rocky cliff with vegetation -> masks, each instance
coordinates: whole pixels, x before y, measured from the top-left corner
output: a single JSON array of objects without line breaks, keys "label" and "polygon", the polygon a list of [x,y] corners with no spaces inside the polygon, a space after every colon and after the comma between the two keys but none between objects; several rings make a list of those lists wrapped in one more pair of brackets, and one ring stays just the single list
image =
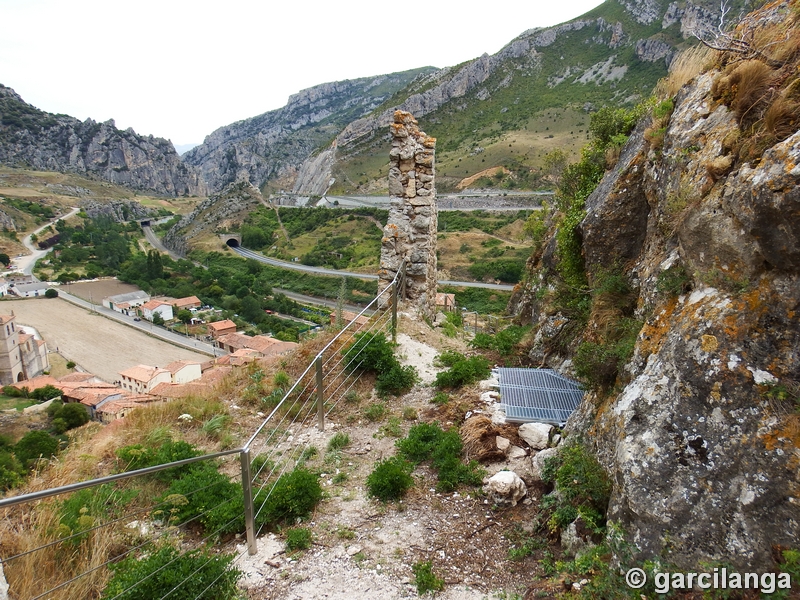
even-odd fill
[{"label": "rocky cliff with vegetation", "polygon": [[[199,169],[212,192],[221,191],[226,185],[239,181],[247,181],[257,186],[274,180],[276,185],[291,188],[305,160],[313,161],[317,151],[324,146],[348,123],[369,113],[416,77],[432,70],[430,67],[405,72],[322,84],[302,91],[291,96],[286,106],[218,129],[208,136],[201,145],[183,155],[184,162]],[[301,180],[311,193],[323,194],[329,185],[326,177],[311,181]]]},{"label": "rocky cliff with vegetation", "polygon": [[580,377],[591,390],[568,425],[569,435],[582,438],[598,457],[613,483],[607,517],[620,525],[641,559],[654,559],[686,569],[724,563],[773,571],[784,549],[796,547],[799,536],[800,470],[800,320],[800,81],[799,74],[800,5],[795,0],[772,3],[743,19],[734,31],[707,40],[722,51],[692,51],[675,60],[671,76],[658,87],[659,98],[636,111],[601,111],[592,118],[593,140],[579,163],[565,169],[553,210],[528,224],[538,241],[527,284],[517,291],[513,306],[523,319],[536,325],[532,360]]},{"label": "rocky cliff with vegetation", "polygon": [[191,195],[205,195],[206,188],[196,171],[182,162],[171,143],[166,139],[138,135],[132,129],[118,130],[112,120],[100,124],[90,119],[82,122],[72,117],[47,113],[28,104],[10,88],[0,85],[0,164],[42,170],[67,172],[90,176],[137,190],[144,190],[170,196]]},{"label": "rocky cliff with vegetation", "polygon": [[[645,3],[610,0],[580,18],[554,27],[527,30],[494,55],[485,55],[453,67],[423,69],[373,78],[323,84],[291,96],[286,107],[227,126],[209,135],[203,144],[184,155],[184,162],[200,169],[211,191],[219,191],[233,181],[246,180],[261,189],[266,184],[274,191],[281,189],[301,194],[324,194],[334,180],[334,192],[374,191],[385,184],[388,144],[385,134],[395,110],[411,112],[425,130],[440,140],[440,151],[453,153],[452,162],[484,149],[506,132],[527,132],[512,156],[503,158],[488,155],[490,161],[505,161],[510,172],[521,173],[539,165],[527,131],[531,116],[545,109],[571,107],[582,110],[610,103],[630,105],[648,94],[678,49],[693,39],[692,31],[717,23],[720,7],[715,0],[678,1],[654,0]],[[481,164],[477,171],[493,165]]]}]

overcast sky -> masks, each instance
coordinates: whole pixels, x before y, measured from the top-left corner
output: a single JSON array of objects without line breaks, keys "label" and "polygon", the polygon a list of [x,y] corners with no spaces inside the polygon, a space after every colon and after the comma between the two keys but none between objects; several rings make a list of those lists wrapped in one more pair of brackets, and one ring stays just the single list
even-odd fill
[{"label": "overcast sky", "polygon": [[445,0],[401,2],[354,0],[214,0],[0,0],[0,83],[15,89],[25,101],[43,110],[102,121],[113,118],[119,128],[133,127],[140,134],[169,138],[176,144],[197,143],[218,127],[283,106],[291,94],[320,83],[376,75],[427,66],[451,66],[499,49],[527,29],[557,24],[577,17],[602,2],[595,0],[546,1],[538,0],[470,3]]}]

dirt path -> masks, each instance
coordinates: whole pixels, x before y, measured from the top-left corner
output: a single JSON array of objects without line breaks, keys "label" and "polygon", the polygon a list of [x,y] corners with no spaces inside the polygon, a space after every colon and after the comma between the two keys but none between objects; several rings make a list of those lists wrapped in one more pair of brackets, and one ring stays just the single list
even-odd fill
[{"label": "dirt path", "polygon": [[60,299],[49,299],[37,298],[22,300],[3,300],[0,304],[0,314],[16,314],[18,324],[34,326],[46,341],[51,352],[56,351],[67,359],[73,361],[86,370],[110,382],[119,379],[118,372],[138,364],[145,364],[162,367],[170,362],[181,359],[204,361],[208,360],[207,356],[174,346],[131,328],[82,309]]}]

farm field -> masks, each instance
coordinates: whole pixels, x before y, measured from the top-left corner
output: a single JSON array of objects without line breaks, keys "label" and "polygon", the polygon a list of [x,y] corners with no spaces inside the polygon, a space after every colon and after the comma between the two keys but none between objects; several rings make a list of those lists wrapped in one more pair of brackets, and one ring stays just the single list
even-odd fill
[{"label": "farm field", "polygon": [[18,324],[34,326],[46,341],[51,352],[57,351],[67,360],[72,360],[81,367],[109,382],[119,380],[118,372],[138,364],[145,364],[162,367],[170,362],[181,359],[207,361],[209,357],[170,344],[134,329],[78,307],[63,300],[37,298],[21,300],[3,300],[0,304],[0,314],[16,314]]}]

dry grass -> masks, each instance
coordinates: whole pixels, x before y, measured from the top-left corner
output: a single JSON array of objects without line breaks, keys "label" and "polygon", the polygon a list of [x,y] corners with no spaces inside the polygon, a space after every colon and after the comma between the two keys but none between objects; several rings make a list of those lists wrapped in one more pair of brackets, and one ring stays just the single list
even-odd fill
[{"label": "dry grass", "polygon": [[661,99],[674,98],[680,89],[698,75],[709,69],[716,59],[717,52],[703,45],[698,45],[681,52],[670,64],[669,74],[658,82],[655,91],[656,96]]},{"label": "dry grass", "polygon": [[797,131],[800,124],[800,103],[785,97],[779,97],[772,103],[766,111],[764,117],[764,125],[767,131],[776,138],[777,141],[781,141],[787,138]]},{"label": "dry grass", "polygon": [[711,178],[715,181],[720,179],[724,174],[728,172],[732,165],[733,161],[733,157],[729,155],[724,156],[719,156],[707,163],[705,165],[706,170]]}]

